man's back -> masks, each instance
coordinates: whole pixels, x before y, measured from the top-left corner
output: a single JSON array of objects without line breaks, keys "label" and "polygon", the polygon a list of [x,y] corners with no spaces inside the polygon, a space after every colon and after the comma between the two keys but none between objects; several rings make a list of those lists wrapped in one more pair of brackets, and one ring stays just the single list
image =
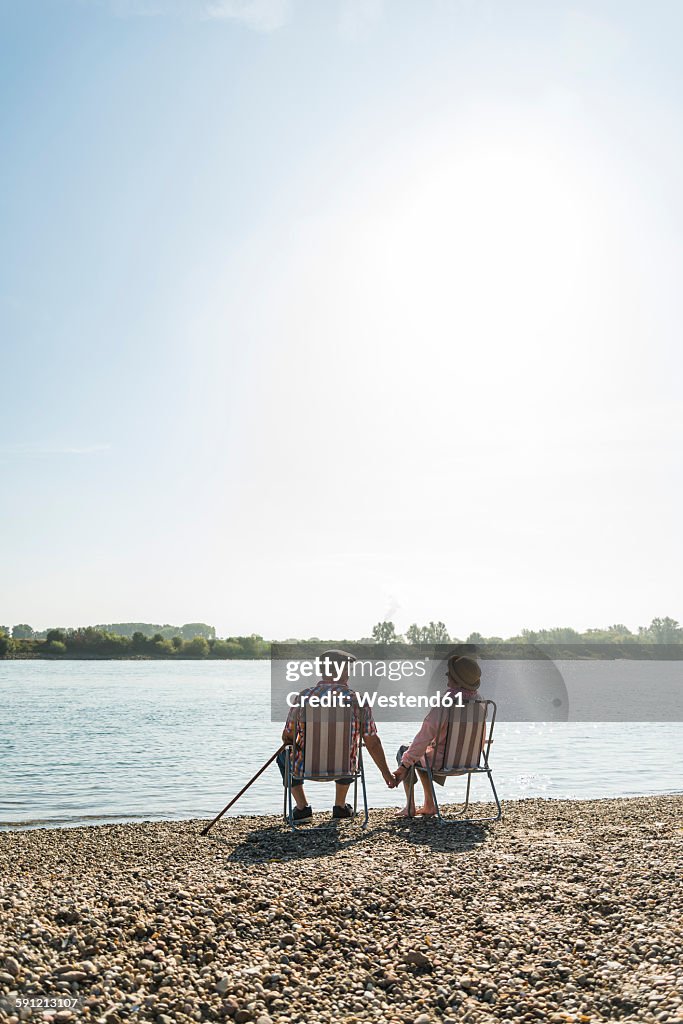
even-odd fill
[{"label": "man's back", "polygon": [[358,695],[345,683],[327,679],[322,679],[300,692],[295,706],[291,709],[287,720],[286,729],[291,732],[293,740],[293,770],[296,777],[319,775],[352,774],[358,770],[360,737],[375,736],[377,731],[370,707],[361,705]]}]

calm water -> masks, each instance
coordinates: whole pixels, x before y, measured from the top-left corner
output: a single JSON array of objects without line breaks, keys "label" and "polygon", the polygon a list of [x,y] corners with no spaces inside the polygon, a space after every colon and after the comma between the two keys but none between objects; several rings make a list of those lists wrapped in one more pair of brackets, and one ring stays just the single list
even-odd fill
[{"label": "calm water", "polygon": [[[255,662],[183,663],[117,662],[24,662],[0,662],[0,828],[31,825],[68,825],[122,820],[213,816],[280,744],[281,725],[270,721],[269,664]],[[501,799],[538,796],[581,798],[683,792],[683,769],[680,756],[682,724],[497,724],[492,760]],[[281,807],[282,791],[278,770],[273,765],[235,807],[235,813],[271,812]],[[367,767],[370,806],[397,805],[398,795],[387,790],[371,762]],[[379,728],[391,764],[399,743],[410,739],[413,729],[393,722]],[[331,804],[331,786],[310,784],[312,806],[322,809]],[[483,780],[477,779],[474,793],[485,793]],[[453,794],[464,784],[453,781],[447,787]]]}]

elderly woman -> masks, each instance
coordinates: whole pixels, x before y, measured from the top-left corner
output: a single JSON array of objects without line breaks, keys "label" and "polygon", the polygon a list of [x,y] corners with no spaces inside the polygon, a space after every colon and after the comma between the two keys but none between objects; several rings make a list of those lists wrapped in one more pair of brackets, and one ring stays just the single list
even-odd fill
[{"label": "elderly woman", "polygon": [[[431,709],[411,744],[401,746],[397,753],[398,770],[393,773],[397,783],[403,782],[406,793],[406,805],[399,814],[400,819],[416,815],[433,816],[437,811],[425,769],[426,764],[437,765],[442,762],[447,731],[447,722],[440,706]],[[477,661],[469,657],[455,654],[448,657],[447,688],[443,695],[456,699],[458,694],[462,695],[462,701],[477,699],[481,676],[481,670]],[[413,797],[415,769],[424,791],[423,805],[415,809]],[[434,774],[434,781],[442,785],[445,779]]]}]

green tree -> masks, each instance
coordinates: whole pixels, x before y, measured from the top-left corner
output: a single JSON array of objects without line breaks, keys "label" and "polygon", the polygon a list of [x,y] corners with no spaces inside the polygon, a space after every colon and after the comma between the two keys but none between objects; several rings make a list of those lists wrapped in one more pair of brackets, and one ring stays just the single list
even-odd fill
[{"label": "green tree", "polygon": [[269,645],[259,634],[252,634],[249,636],[237,638],[244,655],[250,658],[266,657],[269,652]]},{"label": "green tree", "polygon": [[683,642],[683,630],[677,621],[669,617],[662,618],[654,618],[648,628],[641,627],[639,633],[643,638],[655,643],[662,644],[671,644]]},{"label": "green tree", "polygon": [[395,624],[390,621],[383,621],[377,623],[372,630],[372,638],[376,643],[388,644],[400,642],[402,637],[396,633]]},{"label": "green tree", "polygon": [[567,643],[572,644],[581,642],[581,635],[578,631],[571,627],[555,627],[550,629],[541,631],[541,642],[546,643]]},{"label": "green tree", "polygon": [[448,643],[451,639],[444,623],[440,621],[438,622],[430,621],[429,625],[421,627],[414,623],[408,629],[406,633],[406,640],[412,644],[435,644]]},{"label": "green tree", "polygon": [[204,658],[208,656],[210,650],[208,641],[205,637],[197,636],[185,643],[183,649],[183,653],[190,657],[199,658]]},{"label": "green tree", "polygon": [[419,627],[415,622],[408,627],[406,634],[406,639],[408,643],[418,645],[424,642],[424,627]]},{"label": "green tree", "polygon": [[113,623],[109,624],[97,624],[95,628],[106,633],[124,636],[130,639],[134,632],[141,632],[147,637],[152,637],[155,633],[159,632],[163,634],[164,638],[170,637],[175,632],[177,632],[177,627],[169,626],[161,626],[160,624],[146,623]]},{"label": "green tree", "polygon": [[243,653],[241,646],[239,644],[225,640],[218,639],[213,642],[210,655],[212,658],[225,659],[240,657]]},{"label": "green tree", "polygon": [[440,621],[436,622],[430,621],[429,625],[424,628],[425,642],[437,644],[443,643],[448,643],[451,639],[444,623]]},{"label": "green tree", "polygon": [[635,642],[637,638],[634,635],[624,624],[616,624],[603,628],[590,628],[581,634],[583,640],[590,643],[628,643]]},{"label": "green tree", "polygon": [[625,624],[612,624],[607,629],[607,633],[613,638],[622,642],[634,641],[636,638],[630,629]]},{"label": "green tree", "polygon": [[172,637],[171,643],[175,651],[181,650],[183,645],[183,638],[177,635]]},{"label": "green tree", "polygon": [[12,652],[12,641],[9,635],[9,630],[5,627],[0,627],[0,657],[4,656]]},{"label": "green tree", "polygon": [[110,633],[97,627],[88,626],[67,630],[65,634],[65,641],[68,650],[76,654],[81,653],[93,654],[99,657],[116,657],[129,650],[129,641],[125,638]]},{"label": "green tree", "polygon": [[152,653],[157,656],[168,657],[176,654],[176,650],[170,640],[166,639],[158,633],[155,638],[153,638],[149,645],[149,648]]},{"label": "green tree", "polygon": [[485,643],[485,639],[480,633],[475,631],[471,633],[468,637],[466,642],[470,644],[480,645]]},{"label": "green tree", "polygon": [[137,631],[133,633],[132,640],[132,649],[139,652],[146,649],[147,643],[147,638],[142,631]]},{"label": "green tree", "polygon": [[34,636],[34,630],[30,625],[26,624],[13,625],[12,634],[13,639],[32,639]]},{"label": "green tree", "polygon": [[67,649],[66,644],[62,641],[55,639],[46,642],[46,649],[51,653],[61,655],[66,653]]},{"label": "green tree", "polygon": [[583,640],[581,634],[576,630],[570,627],[555,627],[536,631],[526,629],[522,630],[522,640],[527,643],[539,644],[570,644],[579,643]]},{"label": "green tree", "polygon": [[218,639],[210,643],[210,657],[215,658],[226,658],[228,655],[225,649],[228,646],[224,640]]},{"label": "green tree", "polygon": [[55,642],[65,644],[66,638],[66,632],[62,629],[54,628],[47,631],[46,640],[48,643]]},{"label": "green tree", "polygon": [[202,623],[186,623],[180,628],[180,633],[184,640],[191,640],[197,637],[202,637],[208,640],[215,639],[215,627]]}]

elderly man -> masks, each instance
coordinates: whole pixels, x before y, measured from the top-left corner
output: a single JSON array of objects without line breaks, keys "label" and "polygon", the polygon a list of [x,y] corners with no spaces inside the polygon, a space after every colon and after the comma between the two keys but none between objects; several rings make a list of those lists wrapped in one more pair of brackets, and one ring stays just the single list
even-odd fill
[{"label": "elderly man", "polygon": [[[348,685],[351,664],[357,659],[346,651],[329,650],[321,658],[321,677],[319,681],[299,693],[297,705],[290,710],[282,735],[284,743],[293,743],[298,709],[310,702],[311,697],[316,702],[321,698],[325,698],[340,706],[354,706],[356,710],[351,738],[351,764],[357,763],[361,737],[365,746],[389,788],[394,788],[397,784],[387,762],[370,707],[361,705],[357,695]],[[331,817],[341,819],[350,818],[353,813],[352,806],[345,801],[352,778],[340,777],[335,780],[335,800]],[[293,779],[292,793],[296,806],[292,814],[295,821],[302,822],[312,817],[312,809],[305,794],[302,780]],[[285,782],[285,757],[284,752],[279,755],[277,761]],[[303,747],[303,738],[300,734],[297,738],[297,747]],[[305,723],[299,718],[299,730],[305,729]]]}]

